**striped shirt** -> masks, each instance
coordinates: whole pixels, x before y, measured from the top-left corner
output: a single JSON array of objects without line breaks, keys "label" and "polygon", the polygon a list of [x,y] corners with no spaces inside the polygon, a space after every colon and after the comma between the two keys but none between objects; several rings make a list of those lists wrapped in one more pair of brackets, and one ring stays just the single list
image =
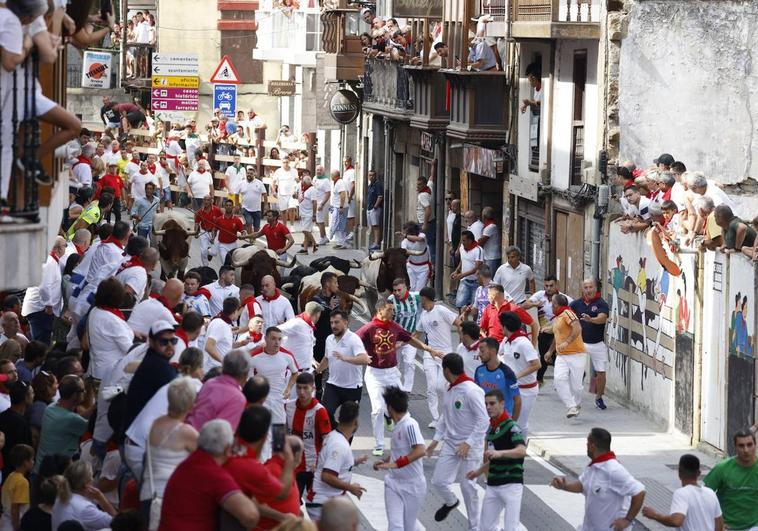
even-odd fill
[{"label": "striped shirt", "polygon": [[399,299],[393,295],[389,295],[388,299],[394,306],[394,321],[407,331],[411,333],[416,331],[418,318],[422,309],[419,293],[407,291],[405,298]]},{"label": "striped shirt", "polygon": [[[509,450],[525,444],[521,430],[515,421],[504,414],[496,421],[490,421],[490,428],[486,436],[487,447],[496,451]],[[500,458],[490,460],[487,476],[487,486],[498,486],[508,484],[523,484],[524,458],[517,459],[509,458]]]}]

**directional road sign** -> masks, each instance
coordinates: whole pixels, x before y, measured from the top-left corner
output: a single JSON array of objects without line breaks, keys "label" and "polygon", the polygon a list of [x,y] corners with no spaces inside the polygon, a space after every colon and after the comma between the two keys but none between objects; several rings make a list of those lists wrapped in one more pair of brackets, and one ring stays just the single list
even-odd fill
[{"label": "directional road sign", "polygon": [[182,111],[198,111],[198,100],[164,99],[152,97],[151,100],[151,106],[153,110]]},{"label": "directional road sign", "polygon": [[152,78],[152,88],[192,88],[196,89],[199,88],[199,78],[196,76],[162,76],[154,75]]},{"label": "directional road sign", "polygon": [[173,88],[155,88],[150,91],[153,98],[172,99],[178,99],[187,100],[198,99],[199,95],[199,89]]},{"label": "directional road sign", "polygon": [[153,53],[152,56],[152,64],[177,65],[198,65],[198,54],[175,54]]},{"label": "directional road sign", "polygon": [[155,75],[180,76],[198,76],[198,65],[180,65],[158,64],[152,63],[152,74]]},{"label": "directional road sign", "polygon": [[236,112],[237,86],[233,84],[214,84],[214,98],[213,109],[219,109],[223,115],[233,118]]}]

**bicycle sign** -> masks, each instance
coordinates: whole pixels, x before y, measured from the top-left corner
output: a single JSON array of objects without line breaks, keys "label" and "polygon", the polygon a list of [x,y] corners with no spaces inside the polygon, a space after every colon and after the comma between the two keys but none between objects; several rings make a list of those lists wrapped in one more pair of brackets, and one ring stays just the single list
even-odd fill
[{"label": "bicycle sign", "polygon": [[219,109],[221,113],[225,116],[232,118],[236,115],[237,84],[214,84],[214,101],[213,105],[214,109]]}]

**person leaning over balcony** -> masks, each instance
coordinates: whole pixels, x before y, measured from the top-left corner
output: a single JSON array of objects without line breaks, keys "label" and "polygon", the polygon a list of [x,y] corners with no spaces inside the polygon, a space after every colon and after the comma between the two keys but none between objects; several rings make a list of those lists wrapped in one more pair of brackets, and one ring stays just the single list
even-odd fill
[{"label": "person leaning over balcony", "polygon": [[485,71],[492,71],[497,69],[497,60],[493,51],[484,38],[476,37],[470,41],[469,62],[469,71],[476,71],[480,72]]},{"label": "person leaning over balcony", "polygon": [[752,248],[756,241],[756,231],[734,214],[731,208],[725,204],[721,204],[715,208],[714,214],[716,222],[723,231],[723,244],[718,250],[727,253],[735,252],[740,253],[743,247]]},{"label": "person leaning over balcony", "polygon": [[624,195],[628,203],[627,209],[625,209],[623,218],[620,224],[620,229],[622,233],[639,232],[647,229],[652,222],[649,210],[650,201],[648,198],[641,195],[640,189],[637,185],[627,186],[624,190]]}]

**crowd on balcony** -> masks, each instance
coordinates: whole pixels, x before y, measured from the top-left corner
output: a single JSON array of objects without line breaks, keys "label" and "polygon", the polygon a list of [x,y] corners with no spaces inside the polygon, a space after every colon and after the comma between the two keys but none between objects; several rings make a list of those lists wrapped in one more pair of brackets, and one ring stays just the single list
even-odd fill
[{"label": "crowd on balcony", "polygon": [[655,159],[654,164],[646,169],[639,168],[631,161],[627,161],[618,167],[614,185],[623,189],[623,194],[617,197],[623,213],[615,220],[623,233],[633,233],[651,230],[656,231],[674,253],[684,246],[730,253],[740,253],[758,261],[758,241],[755,234],[758,229],[758,215],[750,221],[743,220],[734,214],[735,205],[718,182],[707,178],[702,171],[688,171],[684,163],[676,160],[667,152]]},{"label": "crowd on balcony", "polygon": [[156,21],[154,15],[146,11],[145,12],[137,11],[126,23],[126,72],[127,78],[145,78],[150,76],[149,65],[149,56],[155,48],[157,41],[157,34]]}]

